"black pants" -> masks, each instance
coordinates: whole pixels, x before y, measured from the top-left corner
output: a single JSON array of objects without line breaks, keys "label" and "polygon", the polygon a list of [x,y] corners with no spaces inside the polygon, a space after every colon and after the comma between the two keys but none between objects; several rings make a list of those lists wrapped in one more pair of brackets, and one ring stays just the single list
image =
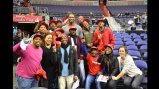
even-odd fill
[{"label": "black pants", "polygon": [[107,83],[103,82],[101,82],[101,89],[116,89],[116,87],[118,80],[111,80],[113,79],[109,80],[108,79]]},{"label": "black pants", "polygon": [[54,78],[48,79],[41,78],[41,80],[39,82],[39,87],[45,87],[49,89],[58,89],[58,78],[55,74]]},{"label": "black pants", "polygon": [[143,79],[143,75],[138,75],[140,74],[137,75],[133,77],[126,76],[124,79],[124,84],[127,88],[128,89],[141,89],[139,85],[140,85]]}]

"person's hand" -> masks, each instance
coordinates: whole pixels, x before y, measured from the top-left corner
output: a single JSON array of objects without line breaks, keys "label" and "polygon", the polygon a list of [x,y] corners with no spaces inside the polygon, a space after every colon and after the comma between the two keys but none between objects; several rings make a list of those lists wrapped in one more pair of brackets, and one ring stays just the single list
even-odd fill
[{"label": "person's hand", "polygon": [[106,76],[106,79],[109,80],[111,78],[108,76]]},{"label": "person's hand", "polygon": [[102,73],[103,72],[98,72],[97,75],[101,75]]},{"label": "person's hand", "polygon": [[88,47],[92,47],[93,45],[93,43],[88,43],[87,45]]},{"label": "person's hand", "polygon": [[45,22],[43,21],[39,21],[38,24],[39,25]]},{"label": "person's hand", "polygon": [[102,37],[102,34],[101,34],[99,35],[98,36],[99,41]]},{"label": "person's hand", "polygon": [[53,47],[52,45],[53,52],[56,52],[56,43]]},{"label": "person's hand", "polygon": [[78,80],[78,76],[74,76],[74,81]]},{"label": "person's hand", "polygon": [[113,76],[112,77],[113,80],[118,80],[117,77]]},{"label": "person's hand", "polygon": [[83,44],[84,42],[85,44],[85,38],[84,38],[81,40]]},{"label": "person's hand", "polygon": [[28,40],[30,35],[29,34],[26,36],[24,35],[24,31],[23,34],[23,39],[21,39],[25,41]]},{"label": "person's hand", "polygon": [[80,64],[80,59],[78,59],[78,64]]}]

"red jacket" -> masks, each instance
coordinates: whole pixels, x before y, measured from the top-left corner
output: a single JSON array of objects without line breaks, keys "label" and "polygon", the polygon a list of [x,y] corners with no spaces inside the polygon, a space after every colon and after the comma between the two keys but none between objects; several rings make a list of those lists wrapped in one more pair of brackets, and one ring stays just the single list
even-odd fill
[{"label": "red jacket", "polygon": [[[96,45],[97,45],[99,51],[103,49],[103,47],[107,45],[108,44],[112,45],[113,49],[114,48],[115,42],[114,34],[113,34],[112,30],[108,27],[107,26],[105,30],[102,34],[99,30],[99,28],[96,29],[93,36],[93,44]],[[102,37],[99,41],[98,37],[101,33],[102,35]]]},{"label": "red jacket", "polygon": [[56,35],[54,30],[52,33],[53,39],[52,44],[56,44],[57,48],[61,47],[61,42],[60,41],[56,41],[57,36]]},{"label": "red jacket", "polygon": [[98,57],[92,57],[92,56],[89,52],[86,58],[88,65],[89,70],[88,73],[92,75],[96,75],[97,73],[101,72],[102,68],[100,64],[96,64],[98,63]]}]

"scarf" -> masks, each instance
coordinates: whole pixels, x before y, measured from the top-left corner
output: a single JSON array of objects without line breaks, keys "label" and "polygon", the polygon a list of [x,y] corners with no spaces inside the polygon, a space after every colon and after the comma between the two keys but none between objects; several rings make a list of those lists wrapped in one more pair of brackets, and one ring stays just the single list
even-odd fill
[{"label": "scarf", "polygon": [[68,64],[68,55],[67,50],[66,50],[69,45],[67,43],[66,45],[62,44],[61,46],[64,50],[64,62]]},{"label": "scarf", "polygon": [[76,40],[77,36],[75,35],[71,35],[70,33],[70,37],[72,37],[75,45],[77,45],[77,38]]}]

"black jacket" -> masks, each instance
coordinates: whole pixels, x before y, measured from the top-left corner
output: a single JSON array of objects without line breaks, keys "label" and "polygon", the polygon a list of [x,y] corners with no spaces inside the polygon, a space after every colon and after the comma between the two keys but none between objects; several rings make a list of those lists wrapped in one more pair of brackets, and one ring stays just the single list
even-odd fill
[{"label": "black jacket", "polygon": [[[76,48],[72,48],[74,47],[69,45],[70,46],[69,55],[69,62],[68,66],[69,70],[69,75],[73,74],[77,76],[78,74],[78,66],[77,53],[75,49]],[[62,55],[60,48],[56,50],[58,51],[54,54],[53,54],[55,58],[55,61],[57,63],[58,67],[58,75],[61,76],[62,72],[62,67],[63,67],[61,63],[61,59]],[[54,60],[52,61],[53,63],[54,61]]]},{"label": "black jacket", "polygon": [[44,46],[42,46],[43,52],[41,64],[43,69],[44,69],[48,78],[49,79],[53,79],[55,74],[56,74],[56,66],[54,54],[56,54],[52,52],[52,46],[50,49]]},{"label": "black jacket", "polygon": [[119,65],[118,61],[116,57],[110,57],[110,54],[109,56],[104,54],[105,55],[101,55],[99,59],[99,61],[102,65],[104,68],[104,75],[109,76],[114,76],[118,75],[119,71]]}]

